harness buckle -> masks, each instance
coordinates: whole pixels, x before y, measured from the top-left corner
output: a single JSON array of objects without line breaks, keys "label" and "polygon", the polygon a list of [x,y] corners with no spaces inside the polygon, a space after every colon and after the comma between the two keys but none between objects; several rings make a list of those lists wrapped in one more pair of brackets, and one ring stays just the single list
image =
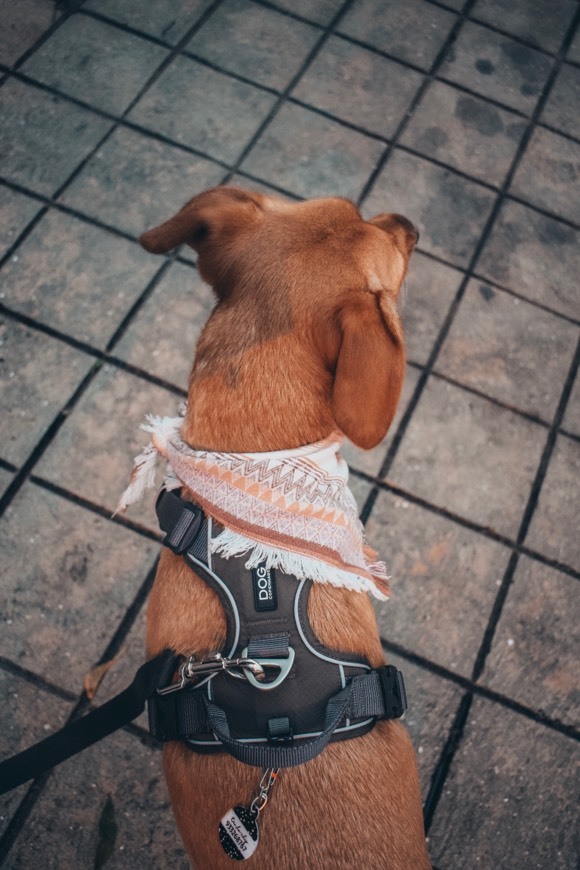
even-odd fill
[{"label": "harness buckle", "polygon": [[405,687],[402,673],[394,665],[387,665],[378,669],[385,706],[385,718],[401,718],[404,714],[407,708],[407,701]]}]

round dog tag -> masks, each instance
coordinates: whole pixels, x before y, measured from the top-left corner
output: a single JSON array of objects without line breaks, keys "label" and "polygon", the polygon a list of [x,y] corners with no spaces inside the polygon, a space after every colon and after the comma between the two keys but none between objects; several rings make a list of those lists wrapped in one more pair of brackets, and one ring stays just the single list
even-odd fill
[{"label": "round dog tag", "polygon": [[239,861],[248,859],[254,853],[259,841],[259,830],[257,822],[258,811],[242,805],[237,805],[222,817],[219,827],[219,837],[222,847],[228,856]]}]

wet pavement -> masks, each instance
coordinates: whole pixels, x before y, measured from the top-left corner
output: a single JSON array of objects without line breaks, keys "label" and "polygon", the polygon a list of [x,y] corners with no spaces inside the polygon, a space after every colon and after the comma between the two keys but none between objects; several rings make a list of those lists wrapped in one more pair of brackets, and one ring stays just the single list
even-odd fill
[{"label": "wet pavement", "polygon": [[[0,2],[0,301],[3,381],[0,454],[0,539],[3,557],[0,621],[1,757],[37,741],[89,706],[82,683],[92,666],[118,656],[92,702],[98,705],[126,686],[143,657],[144,611],[160,544],[150,503],[112,520],[112,511],[145,435],[137,429],[145,413],[173,414],[183,395],[197,336],[212,306],[189,251],[157,260],[139,249],[136,236],[173,213],[191,195],[222,181],[299,198],[335,193],[355,199],[366,217],[381,211],[400,211],[416,223],[422,235],[407,282],[405,310],[409,363],[400,411],[386,441],[368,453],[344,446],[368,538],[388,562],[394,597],[377,611],[387,654],[405,673],[410,703],[407,722],[418,752],[431,855],[437,870],[573,868],[579,857],[577,817],[578,713],[580,396],[579,337],[580,8],[576,0],[276,0],[167,0],[161,3],[113,0]],[[160,770],[160,749],[149,740],[142,720],[0,800],[0,864],[9,868],[186,868]]]}]

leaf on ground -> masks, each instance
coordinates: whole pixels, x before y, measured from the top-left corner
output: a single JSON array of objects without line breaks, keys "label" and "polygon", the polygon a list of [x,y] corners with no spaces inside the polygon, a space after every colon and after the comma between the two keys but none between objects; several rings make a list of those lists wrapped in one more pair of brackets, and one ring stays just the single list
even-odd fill
[{"label": "leaf on ground", "polygon": [[117,655],[111,659],[94,667],[85,675],[84,682],[84,689],[88,699],[92,701],[103,679],[108,672],[122,657],[125,653],[127,647],[123,647]]}]

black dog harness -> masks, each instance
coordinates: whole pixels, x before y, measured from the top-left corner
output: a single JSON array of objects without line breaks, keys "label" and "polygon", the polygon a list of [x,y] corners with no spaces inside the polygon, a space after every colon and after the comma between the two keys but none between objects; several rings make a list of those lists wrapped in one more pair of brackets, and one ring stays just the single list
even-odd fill
[{"label": "black dog harness", "polygon": [[149,698],[149,718],[152,735],[164,741],[182,739],[197,752],[228,751],[241,762],[262,767],[287,767],[306,762],[317,755],[331,741],[360,736],[370,731],[378,719],[400,718],[407,707],[402,675],[393,665],[373,669],[364,657],[328,649],[315,636],[308,618],[308,600],[313,581],[301,580],[262,566],[248,571],[240,558],[227,559],[211,553],[211,539],[222,529],[196,505],[183,500],[175,491],[162,490],[156,507],[161,529],[167,534],[163,543],[176,553],[218,594],[226,615],[227,629],[224,649],[201,662],[190,657],[180,666],[181,681],[173,683],[174,663],[166,677],[168,685]]},{"label": "black dog harness", "polygon": [[[218,594],[226,613],[227,635],[224,649],[201,662],[188,657],[179,669],[181,681],[172,682],[180,659],[171,648],[163,651],[140,667],[131,684],[108,702],[19,754],[0,762],[0,795],[48,770],[138,717],[148,702],[151,733],[162,741],[181,740],[198,752],[227,751],[244,763],[269,769],[295,766],[316,757],[330,741],[364,735],[378,720],[399,718],[407,707],[402,675],[393,665],[373,669],[365,658],[328,649],[318,641],[309,623],[307,604],[312,583],[264,568],[247,571],[239,559],[226,560],[211,553],[211,537],[219,530],[199,507],[183,500],[174,492],[162,491],[156,507],[161,527],[166,533],[165,544],[176,553]],[[257,810],[252,803],[250,815],[255,826]],[[264,788],[265,797],[273,779],[271,773]]]}]

